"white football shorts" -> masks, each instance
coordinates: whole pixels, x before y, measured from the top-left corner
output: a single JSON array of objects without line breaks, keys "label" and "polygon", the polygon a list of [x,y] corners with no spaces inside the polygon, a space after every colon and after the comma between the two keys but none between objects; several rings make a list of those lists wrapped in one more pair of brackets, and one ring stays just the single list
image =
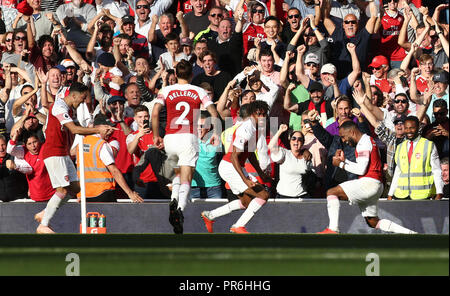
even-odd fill
[{"label": "white football shorts", "polygon": [[168,156],[173,155],[178,155],[178,166],[186,166],[195,167],[199,156],[199,148],[198,139],[195,135],[188,133],[182,133],[180,134],[171,134],[165,135],[164,140],[164,148]]},{"label": "white football shorts", "polygon": [[44,160],[44,163],[48,172],[52,186],[53,188],[64,187],[69,186],[71,182],[75,182],[80,180],[79,179],[77,174],[77,170],[73,162],[69,156],[52,156]]},{"label": "white football shorts", "polygon": [[384,186],[381,182],[375,179],[367,177],[357,179],[344,182],[339,185],[347,195],[350,204],[356,204],[359,206],[361,213],[363,217],[374,217],[378,216],[378,201],[383,191]]}]

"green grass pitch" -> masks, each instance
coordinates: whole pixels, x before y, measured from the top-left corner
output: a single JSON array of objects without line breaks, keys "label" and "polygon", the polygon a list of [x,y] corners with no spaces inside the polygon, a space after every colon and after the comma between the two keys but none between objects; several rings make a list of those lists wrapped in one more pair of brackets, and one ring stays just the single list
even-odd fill
[{"label": "green grass pitch", "polygon": [[367,257],[370,252],[376,254],[379,259],[379,274],[383,276],[449,276],[449,235],[344,234],[336,235],[294,234],[253,234],[247,235],[225,234],[117,234],[95,235],[67,234],[45,235],[21,234],[1,234],[0,239],[0,276],[64,276],[71,261],[66,259],[68,254],[75,253],[79,259],[79,274],[85,276],[273,276],[364,276],[371,261]]}]

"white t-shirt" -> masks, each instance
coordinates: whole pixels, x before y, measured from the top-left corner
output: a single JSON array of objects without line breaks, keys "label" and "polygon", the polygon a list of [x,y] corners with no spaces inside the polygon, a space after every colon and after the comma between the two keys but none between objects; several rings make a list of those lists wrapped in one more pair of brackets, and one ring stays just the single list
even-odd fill
[{"label": "white t-shirt", "polygon": [[284,148],[280,147],[276,153],[271,152],[271,159],[276,163],[280,164],[279,171],[279,181],[277,185],[277,192],[281,195],[292,197],[300,196],[307,193],[305,187],[302,183],[302,174],[312,170],[312,165],[311,161],[307,161],[303,158],[298,160],[291,151]]}]

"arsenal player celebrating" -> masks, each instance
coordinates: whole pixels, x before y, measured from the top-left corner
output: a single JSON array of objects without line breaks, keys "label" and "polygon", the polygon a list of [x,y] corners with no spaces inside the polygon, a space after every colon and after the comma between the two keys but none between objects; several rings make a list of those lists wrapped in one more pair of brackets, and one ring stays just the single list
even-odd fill
[{"label": "arsenal player celebrating", "polygon": [[76,196],[80,189],[77,171],[70,157],[70,149],[68,137],[69,133],[84,135],[93,134],[97,133],[103,135],[107,134],[113,128],[107,125],[101,125],[90,128],[86,128],[75,124],[72,119],[73,108],[77,108],[86,99],[89,89],[84,84],[77,82],[73,82],[69,89],[68,94],[62,98],[57,96],[54,103],[50,106],[47,119],[47,127],[45,132],[46,140],[45,144],[42,146],[41,155],[49,175],[52,187],[56,189],[55,193],[48,202],[41,220],[36,232],[39,233],[55,233],[49,226],[50,220],[64,201]]},{"label": "arsenal player celebrating", "polygon": [[[346,171],[359,175],[359,179],[347,181],[327,191],[327,205],[329,220],[329,226],[320,234],[335,234],[339,233],[339,218],[340,200],[348,200],[351,204],[355,204],[359,206],[361,213],[370,227],[379,229],[388,232],[408,234],[414,234],[415,232],[386,219],[379,219],[378,214],[378,200],[383,191],[382,172],[382,164],[378,148],[373,139],[360,131],[355,123],[351,121],[347,121],[340,126],[339,133],[342,142],[355,148],[356,163],[345,159],[343,151],[338,148],[332,162],[334,166],[338,166]],[[314,120],[317,115],[317,111],[313,110],[308,115],[310,120]]]},{"label": "arsenal player celebrating", "polygon": [[[192,77],[192,66],[187,60],[182,60],[175,66],[175,72],[178,80],[177,84],[167,86],[159,91],[152,113],[152,127],[154,139],[154,144],[159,148],[164,148],[169,157],[175,154],[178,158],[178,167],[175,171],[176,175],[172,183],[172,192],[171,201],[169,206],[170,210],[169,221],[172,225],[175,233],[179,234],[183,234],[183,225],[184,219],[183,212],[186,206],[190,191],[193,173],[195,168],[199,153],[198,146],[198,140],[196,135],[197,129],[194,125],[198,121],[201,105],[208,110],[213,119],[214,128],[219,127],[218,114],[212,101],[204,89],[190,84]],[[163,140],[159,135],[159,113],[163,105],[166,105],[167,115],[166,133]],[[212,139],[212,144],[219,140],[216,132]]]}]

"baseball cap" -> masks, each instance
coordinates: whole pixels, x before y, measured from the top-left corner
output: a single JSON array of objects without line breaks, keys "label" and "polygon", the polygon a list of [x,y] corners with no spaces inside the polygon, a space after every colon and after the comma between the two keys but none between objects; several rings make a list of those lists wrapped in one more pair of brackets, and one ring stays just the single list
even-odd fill
[{"label": "baseball cap", "polygon": [[122,17],[122,24],[124,24],[122,25],[131,23],[134,24],[135,22],[134,17],[130,15],[126,15]]},{"label": "baseball cap", "polygon": [[56,65],[55,68],[59,69],[61,73],[62,73],[64,74],[68,72],[67,71],[66,67],[60,64],[61,65]]},{"label": "baseball cap", "polygon": [[372,60],[371,64],[367,67],[375,68],[378,68],[383,65],[389,65],[389,62],[387,58],[381,55],[377,56],[375,56]]},{"label": "baseball cap", "polygon": [[98,57],[97,62],[98,63],[103,65],[107,67],[114,67],[115,63],[116,62],[113,54],[106,52],[104,52]]},{"label": "baseball cap", "polygon": [[324,74],[324,73],[333,74],[337,72],[337,71],[336,67],[333,64],[329,63],[324,65],[323,65],[321,69],[321,72],[319,73]]},{"label": "baseball cap", "polygon": [[314,81],[314,83],[313,81],[308,89],[309,92],[312,93],[316,91],[323,91],[323,85],[321,83]]},{"label": "baseball cap", "polygon": [[187,37],[183,37],[182,39],[181,37],[180,44],[182,46],[186,46],[184,45],[192,47],[193,45],[193,43],[191,39]]},{"label": "baseball cap", "polygon": [[113,127],[116,125],[109,120],[103,113],[99,113],[95,116],[94,121],[94,126],[99,125],[108,125],[112,127]]},{"label": "baseball cap", "polygon": [[316,54],[312,53],[308,53],[310,54],[306,55],[304,62],[305,64],[310,63],[311,63],[311,62],[319,65],[320,63],[319,58]]},{"label": "baseball cap", "polygon": [[438,82],[447,83],[448,85],[449,76],[448,72],[444,71],[436,73],[433,76],[433,82]]},{"label": "baseball cap", "polygon": [[399,122],[405,122],[405,121],[407,118],[408,117],[404,114],[397,114],[393,119],[393,123],[396,124]]},{"label": "baseball cap", "polygon": [[64,66],[65,68],[72,67],[76,67],[76,65],[73,60],[69,59],[65,59],[61,61],[60,65]]},{"label": "baseball cap", "polygon": [[112,96],[107,100],[107,104],[111,104],[117,102],[117,101],[122,102],[126,102],[126,99],[124,97],[120,96]]}]

